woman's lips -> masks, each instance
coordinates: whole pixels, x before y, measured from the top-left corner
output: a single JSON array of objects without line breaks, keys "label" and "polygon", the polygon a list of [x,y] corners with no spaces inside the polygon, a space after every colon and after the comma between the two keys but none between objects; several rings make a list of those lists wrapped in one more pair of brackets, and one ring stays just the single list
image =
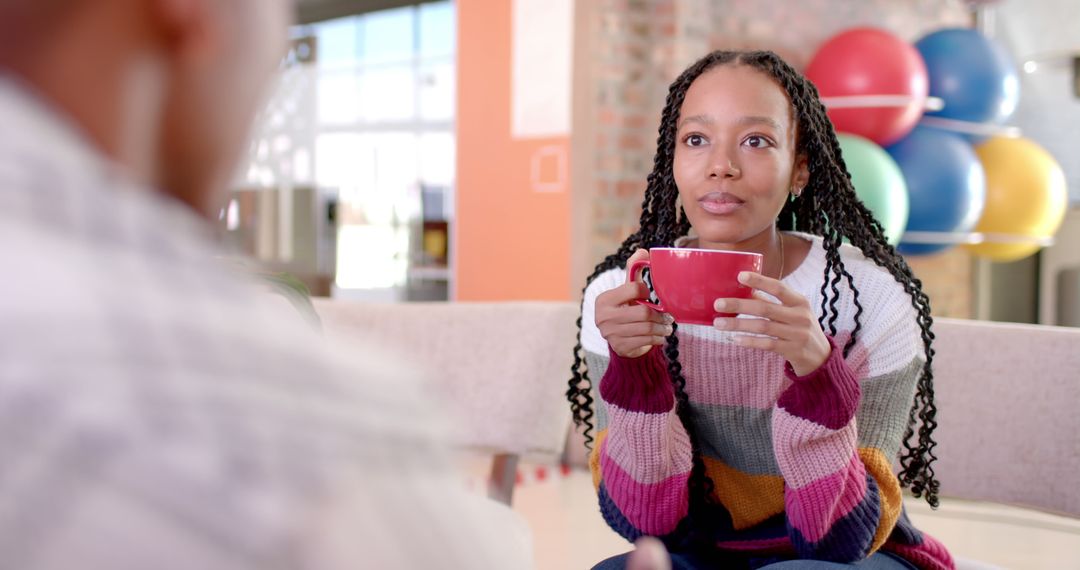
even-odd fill
[{"label": "woman's lips", "polygon": [[739,209],[744,205],[744,201],[729,193],[725,192],[711,192],[699,198],[698,201],[702,209],[709,213],[720,215],[729,214]]}]

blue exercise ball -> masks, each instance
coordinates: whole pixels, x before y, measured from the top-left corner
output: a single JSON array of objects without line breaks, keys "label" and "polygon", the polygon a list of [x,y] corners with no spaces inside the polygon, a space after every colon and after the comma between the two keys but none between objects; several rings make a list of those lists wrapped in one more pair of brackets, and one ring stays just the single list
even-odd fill
[{"label": "blue exercise ball", "polygon": [[1001,124],[1015,112],[1020,97],[1020,84],[1016,66],[1004,48],[976,30],[951,27],[928,34],[914,44],[926,63],[929,81],[929,95],[943,99],[944,107],[939,111],[928,111],[925,115],[972,122]]},{"label": "blue exercise ball", "polygon": [[[909,213],[905,232],[970,232],[979,220],[986,201],[986,180],[984,170],[972,146],[960,136],[952,133],[920,126],[899,142],[886,148],[903,173],[908,191]],[[906,255],[925,255],[939,252],[953,245],[949,243],[929,244],[905,243],[903,236],[897,250]]]}]

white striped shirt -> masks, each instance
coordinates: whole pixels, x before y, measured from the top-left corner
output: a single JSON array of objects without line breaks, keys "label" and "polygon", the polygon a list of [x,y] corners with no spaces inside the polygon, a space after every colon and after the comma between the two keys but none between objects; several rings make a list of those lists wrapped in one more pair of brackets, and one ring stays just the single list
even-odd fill
[{"label": "white striped shirt", "polygon": [[24,570],[79,569],[464,568],[509,568],[527,566],[503,523],[491,524],[485,500],[463,492],[413,374],[359,347],[336,353],[292,316],[267,309],[259,289],[222,263],[206,223],[184,206],[133,182],[98,152],[76,128],[14,80],[0,75],[0,554],[0,567]]}]

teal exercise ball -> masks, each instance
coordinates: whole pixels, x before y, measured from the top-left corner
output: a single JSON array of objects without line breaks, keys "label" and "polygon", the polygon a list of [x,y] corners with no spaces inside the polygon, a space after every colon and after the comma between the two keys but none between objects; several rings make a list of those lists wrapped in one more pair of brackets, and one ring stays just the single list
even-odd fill
[{"label": "teal exercise ball", "polygon": [[908,221],[909,211],[908,191],[902,170],[892,157],[881,147],[867,138],[849,134],[838,134],[842,156],[845,162],[858,198],[868,207],[882,227],[889,244],[897,245]]}]

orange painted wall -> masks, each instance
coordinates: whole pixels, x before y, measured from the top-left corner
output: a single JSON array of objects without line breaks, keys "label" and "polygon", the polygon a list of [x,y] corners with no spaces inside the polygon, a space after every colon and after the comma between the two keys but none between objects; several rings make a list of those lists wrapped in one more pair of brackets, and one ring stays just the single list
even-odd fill
[{"label": "orange painted wall", "polygon": [[545,300],[569,300],[570,242],[570,197],[569,174],[562,177],[561,188],[551,192],[536,192],[531,185],[532,155],[544,148],[556,147],[569,162],[569,136],[514,141],[511,137],[511,63],[512,3],[508,0],[457,0],[458,43],[457,146],[457,174],[454,228],[454,299],[463,301],[540,299]]}]

